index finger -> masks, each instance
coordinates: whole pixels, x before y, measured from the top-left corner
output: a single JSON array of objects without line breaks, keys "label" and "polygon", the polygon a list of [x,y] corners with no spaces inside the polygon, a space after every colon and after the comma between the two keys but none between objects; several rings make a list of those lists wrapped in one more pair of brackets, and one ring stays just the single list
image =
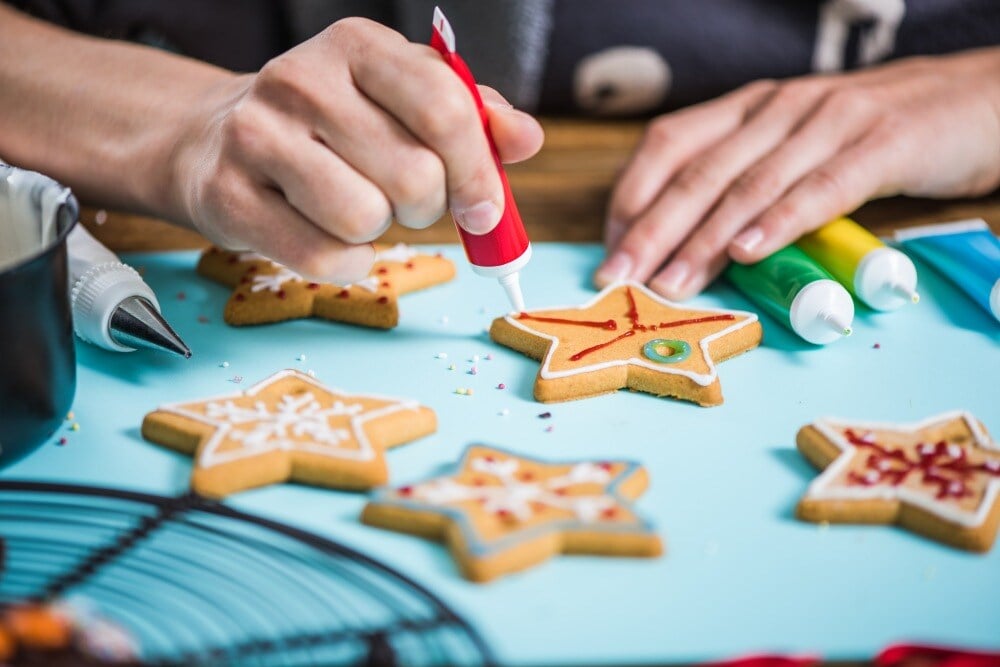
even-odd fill
[{"label": "index finger", "polygon": [[357,86],[374,101],[396,118],[415,136],[438,155],[445,164],[449,206],[456,221],[471,233],[482,234],[490,231],[498,221],[504,206],[503,190],[493,155],[483,129],[483,122],[471,93],[433,49],[405,42],[395,33],[386,29],[386,40],[373,31],[365,45],[363,57],[351,58],[351,70]]}]

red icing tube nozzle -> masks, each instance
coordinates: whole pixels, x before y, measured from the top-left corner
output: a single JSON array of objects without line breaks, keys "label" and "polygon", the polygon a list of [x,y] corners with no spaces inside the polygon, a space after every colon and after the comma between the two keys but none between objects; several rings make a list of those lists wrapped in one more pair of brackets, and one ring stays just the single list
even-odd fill
[{"label": "red icing tube nozzle", "polygon": [[519,312],[525,309],[519,282],[519,272],[531,258],[531,246],[516,205],[489,126],[488,116],[471,72],[466,64],[455,51],[455,37],[450,25],[439,8],[435,8],[431,41],[431,46],[440,52],[445,61],[457,74],[470,91],[476,104],[504,190],[504,210],[496,227],[484,235],[475,235],[458,226],[459,235],[472,268],[477,274],[498,279],[509,299],[514,310]]}]

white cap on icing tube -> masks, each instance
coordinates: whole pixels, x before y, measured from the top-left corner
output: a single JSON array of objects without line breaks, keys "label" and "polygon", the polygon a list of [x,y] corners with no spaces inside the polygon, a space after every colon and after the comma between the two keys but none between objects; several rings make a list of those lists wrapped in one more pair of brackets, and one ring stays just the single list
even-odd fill
[{"label": "white cap on icing tube", "polygon": [[902,252],[890,247],[882,247],[871,251],[864,256],[855,271],[853,290],[861,300],[874,309],[884,311],[897,309],[908,303],[918,303],[919,297],[916,291],[917,281],[917,273],[913,262]]},{"label": "white cap on icing tube", "polygon": [[789,313],[790,324],[795,333],[808,342],[820,345],[827,344],[851,334],[854,314],[854,306],[852,298],[845,288],[834,280],[823,279],[814,281],[801,289],[792,302]]}]

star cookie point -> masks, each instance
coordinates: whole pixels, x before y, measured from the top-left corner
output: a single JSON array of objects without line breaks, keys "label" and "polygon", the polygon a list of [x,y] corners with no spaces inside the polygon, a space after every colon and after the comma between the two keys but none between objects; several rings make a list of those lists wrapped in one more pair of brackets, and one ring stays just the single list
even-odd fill
[{"label": "star cookie point", "polygon": [[446,542],[466,579],[483,582],[536,565],[559,553],[652,557],[662,554],[662,543],[648,522],[635,512],[632,502],[645,491],[649,479],[641,465],[628,461],[577,461],[556,463],[544,462],[493,447],[474,445],[467,449],[451,472],[397,488],[383,489],[364,509],[361,520],[367,524]]},{"label": "star cookie point", "polygon": [[869,423],[830,418],[819,420],[802,428],[797,437],[798,450],[821,471],[797,506],[796,514],[802,520],[853,523],[896,524],[923,536],[970,551],[987,551],[993,546],[1000,524],[1000,450],[977,419],[966,411],[952,411],[912,424]]},{"label": "star cookie point", "polygon": [[489,332],[494,341],[542,361],[535,385],[535,398],[543,402],[553,402],[593,396],[625,388],[692,401],[705,406],[723,403],[715,364],[759,345],[762,333],[757,315],[744,311],[687,307],[665,300],[639,283],[623,282],[608,286],[589,302],[577,307],[554,308],[510,314],[495,320]]},{"label": "star cookie point", "polygon": [[191,484],[194,491],[206,497],[221,497],[250,488],[287,481],[298,481],[315,485],[360,490],[386,483],[388,474],[383,451],[436,431],[436,419],[433,411],[414,402],[372,395],[351,394],[327,387],[306,374],[290,369],[278,372],[244,391],[219,397],[165,405],[147,415],[141,427],[145,439],[194,456]]}]

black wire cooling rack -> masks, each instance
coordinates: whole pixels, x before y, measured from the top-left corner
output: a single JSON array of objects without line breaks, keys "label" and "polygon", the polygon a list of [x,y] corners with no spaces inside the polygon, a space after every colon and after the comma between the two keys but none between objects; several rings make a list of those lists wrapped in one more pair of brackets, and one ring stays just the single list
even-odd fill
[{"label": "black wire cooling rack", "polygon": [[157,665],[230,665],[277,666],[361,664],[374,665],[493,665],[491,653],[475,631],[428,590],[385,565],[338,543],[194,496],[173,498],[103,488],[20,481],[0,481],[0,534],[6,543],[6,561],[0,580],[0,606],[22,601],[46,602],[82,598],[100,614],[126,628],[137,641],[143,661]]}]

